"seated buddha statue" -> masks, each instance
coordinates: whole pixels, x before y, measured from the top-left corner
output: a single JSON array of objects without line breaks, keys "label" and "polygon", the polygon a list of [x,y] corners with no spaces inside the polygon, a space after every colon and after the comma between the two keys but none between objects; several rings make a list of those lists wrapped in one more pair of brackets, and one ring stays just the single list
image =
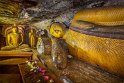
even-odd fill
[{"label": "seated buddha statue", "polygon": [[1,48],[1,50],[9,50],[14,49],[20,46],[23,42],[23,38],[22,34],[18,33],[17,29],[18,28],[14,27],[12,28],[12,32],[8,34],[7,35],[6,39],[7,43],[7,46]]},{"label": "seated buddha statue", "polygon": [[[17,31],[17,28],[12,28],[12,33],[8,34],[7,39],[8,45],[11,46],[15,46],[16,47],[22,44],[23,40],[23,37],[21,33],[20,35]],[[19,42],[19,39],[21,35],[21,42]]]}]

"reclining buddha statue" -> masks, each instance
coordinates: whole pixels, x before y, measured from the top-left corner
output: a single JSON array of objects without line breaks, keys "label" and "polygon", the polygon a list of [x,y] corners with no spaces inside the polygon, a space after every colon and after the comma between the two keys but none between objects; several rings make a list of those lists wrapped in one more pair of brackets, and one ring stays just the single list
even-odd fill
[{"label": "reclining buddha statue", "polygon": [[106,7],[104,8],[99,8],[85,9],[78,11],[72,20],[71,24],[68,30],[63,29],[63,27],[59,26],[57,28],[53,27],[50,28],[50,34],[55,37],[58,38],[63,38],[68,45],[69,50],[70,54],[80,59],[92,64],[97,65],[102,68],[108,71],[124,76],[124,7]]}]

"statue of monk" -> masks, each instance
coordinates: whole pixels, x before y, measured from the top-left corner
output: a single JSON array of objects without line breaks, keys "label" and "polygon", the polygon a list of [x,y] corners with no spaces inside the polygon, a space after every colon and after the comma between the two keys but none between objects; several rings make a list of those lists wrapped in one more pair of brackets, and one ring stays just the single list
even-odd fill
[{"label": "statue of monk", "polygon": [[35,46],[35,35],[33,29],[31,29],[29,33],[29,41],[31,48],[34,48]]}]

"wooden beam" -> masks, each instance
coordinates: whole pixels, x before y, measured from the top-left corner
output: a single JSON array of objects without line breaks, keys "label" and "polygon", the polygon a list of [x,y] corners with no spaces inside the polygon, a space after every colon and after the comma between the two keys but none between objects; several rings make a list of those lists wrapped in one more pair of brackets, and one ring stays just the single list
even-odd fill
[{"label": "wooden beam", "polygon": [[2,57],[9,58],[32,58],[33,52],[23,52],[11,51],[0,51],[0,58],[4,58]]}]

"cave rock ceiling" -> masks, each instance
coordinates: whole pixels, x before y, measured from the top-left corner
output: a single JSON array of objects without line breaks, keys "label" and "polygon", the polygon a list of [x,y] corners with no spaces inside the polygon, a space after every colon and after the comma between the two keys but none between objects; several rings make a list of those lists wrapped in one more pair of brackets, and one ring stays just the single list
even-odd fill
[{"label": "cave rock ceiling", "polygon": [[88,8],[99,7],[108,6],[121,5],[121,7],[124,3],[124,1],[122,0],[0,0],[0,24],[10,24],[19,23],[30,22],[34,22],[41,21],[45,19],[49,19],[54,18],[67,11],[69,11],[73,9]]}]

